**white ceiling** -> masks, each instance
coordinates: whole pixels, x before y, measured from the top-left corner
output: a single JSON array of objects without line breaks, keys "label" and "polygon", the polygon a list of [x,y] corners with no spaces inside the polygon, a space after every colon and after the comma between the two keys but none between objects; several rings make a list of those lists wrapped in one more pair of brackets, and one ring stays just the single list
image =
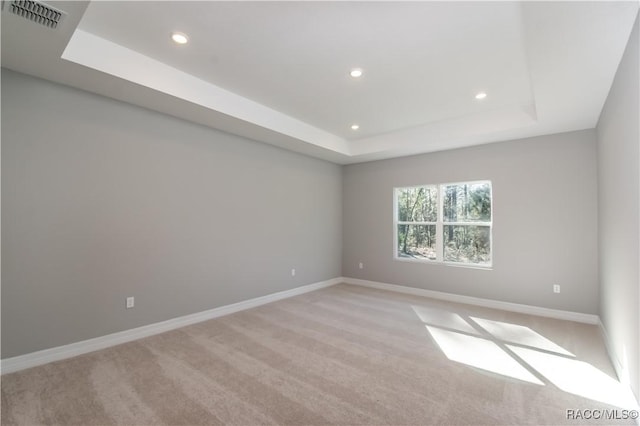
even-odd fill
[{"label": "white ceiling", "polygon": [[[2,66],[139,105],[229,132],[343,164],[595,127],[638,12],[638,2],[297,2],[221,2],[134,1],[48,2],[68,14],[58,30],[49,29],[2,11]],[[186,33],[191,41],[182,47],[169,40],[172,30]],[[348,75],[353,67],[363,68],[365,74],[357,80]],[[483,101],[476,100],[474,95],[482,90],[489,95]],[[354,122],[361,126],[356,132],[350,128]]]}]

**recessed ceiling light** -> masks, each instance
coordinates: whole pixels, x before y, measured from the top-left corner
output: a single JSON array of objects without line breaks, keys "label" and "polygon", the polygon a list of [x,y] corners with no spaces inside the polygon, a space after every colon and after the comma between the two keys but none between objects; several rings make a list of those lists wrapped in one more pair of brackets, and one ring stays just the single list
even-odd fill
[{"label": "recessed ceiling light", "polygon": [[487,97],[487,94],[484,92],[480,92],[475,95],[475,98],[479,100],[483,99]]},{"label": "recessed ceiling light", "polygon": [[350,71],[350,76],[356,78],[361,77],[363,73],[362,69],[358,68],[355,68]]},{"label": "recessed ceiling light", "polygon": [[179,32],[176,32],[172,33],[171,37],[174,42],[178,44],[186,44],[188,41],[188,37],[184,34]]},{"label": "recessed ceiling light", "polygon": [[358,130],[360,126],[357,124],[353,124],[352,126],[351,124],[351,129],[354,130]]}]

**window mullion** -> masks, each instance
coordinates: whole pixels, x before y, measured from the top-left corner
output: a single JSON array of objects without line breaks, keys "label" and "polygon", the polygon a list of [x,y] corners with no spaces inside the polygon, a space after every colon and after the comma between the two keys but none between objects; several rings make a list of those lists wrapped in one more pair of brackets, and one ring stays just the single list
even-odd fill
[{"label": "window mullion", "polygon": [[437,211],[436,239],[436,261],[441,262],[443,261],[443,255],[444,251],[443,244],[443,204],[442,187],[441,185],[437,187],[437,198],[438,202]]}]

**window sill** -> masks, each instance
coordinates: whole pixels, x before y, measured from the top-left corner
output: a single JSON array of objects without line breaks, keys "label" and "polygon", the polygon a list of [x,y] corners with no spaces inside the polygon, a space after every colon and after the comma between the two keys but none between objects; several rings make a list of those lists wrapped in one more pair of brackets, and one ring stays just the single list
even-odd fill
[{"label": "window sill", "polygon": [[462,268],[482,270],[493,270],[493,264],[487,265],[465,264],[453,262],[446,262],[434,260],[397,257],[394,257],[394,260],[402,262],[423,264],[434,265],[439,265],[457,268]]}]

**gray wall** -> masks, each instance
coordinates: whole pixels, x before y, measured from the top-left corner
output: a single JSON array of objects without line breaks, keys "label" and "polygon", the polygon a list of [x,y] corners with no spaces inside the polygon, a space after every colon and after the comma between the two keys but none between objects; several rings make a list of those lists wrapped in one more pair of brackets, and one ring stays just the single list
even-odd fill
[{"label": "gray wall", "polygon": [[[3,70],[2,86],[2,358],[66,344],[340,276],[341,270],[341,167],[226,134],[126,104]],[[136,308],[125,310],[125,296],[136,296]],[[296,267],[297,275],[292,279],[290,269]]]},{"label": "gray wall", "polygon": [[629,380],[636,395],[640,398],[640,238],[640,161],[639,54],[640,48],[639,43],[638,20],[637,20],[597,127],[598,146],[599,200],[600,285],[600,314],[609,338],[609,346],[622,366],[621,379]]},{"label": "gray wall", "polygon": [[[595,130],[587,130],[429,154],[346,166],[344,170],[343,211],[343,276],[491,299],[592,314],[598,313],[597,254],[597,190]],[[393,260],[393,187],[485,179],[492,180],[493,196],[493,270],[484,270],[436,264],[413,263]],[[561,294],[552,292],[552,284],[561,284]],[[358,262],[364,262],[364,269],[358,269]]]}]

